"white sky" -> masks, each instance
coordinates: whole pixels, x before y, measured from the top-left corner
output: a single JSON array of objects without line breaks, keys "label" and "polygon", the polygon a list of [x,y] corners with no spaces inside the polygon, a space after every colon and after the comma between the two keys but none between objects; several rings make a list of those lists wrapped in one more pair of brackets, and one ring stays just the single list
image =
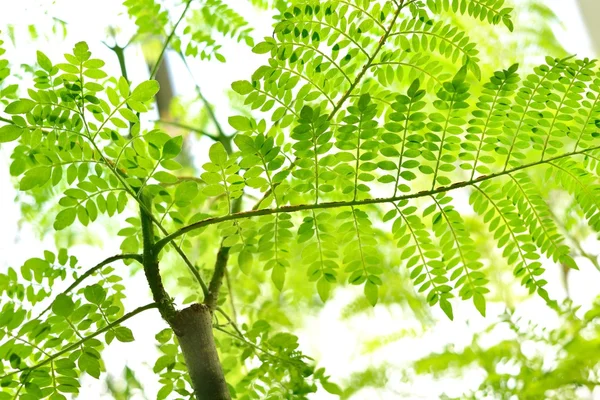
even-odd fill
[{"label": "white sky", "polygon": [[[379,306],[367,316],[344,321],[339,320],[339,311],[354,298],[355,292],[349,289],[337,292],[336,297],[318,314],[307,318],[305,328],[299,333],[304,351],[318,360],[337,381],[341,381],[353,371],[363,370],[371,361],[376,365],[385,361],[398,366],[451,342],[464,346],[470,341],[469,332],[482,329],[504,309],[499,305],[490,304],[487,321],[475,314],[471,304],[459,304],[455,313],[458,321],[448,322],[437,309],[433,311],[441,320],[436,328],[419,339],[406,339],[387,346],[382,351],[362,355],[360,343],[367,339],[413,327],[410,321],[405,320],[399,307],[384,308]],[[120,7],[121,0],[53,0],[51,8],[47,0],[0,0],[0,28],[8,23],[18,26],[19,53],[11,55],[11,60],[21,62],[33,62],[38,44],[25,43],[22,39],[26,24],[34,20],[40,33],[49,30],[45,10],[52,8],[52,14],[68,21],[69,38],[63,42],[53,39],[43,47],[43,51],[55,60],[71,48],[76,41],[87,40],[95,56],[108,61],[107,73],[116,75],[120,74],[113,54],[98,41],[106,37],[106,22],[112,22],[122,30],[121,43],[127,40],[133,28]],[[15,194],[8,170],[10,146],[0,148],[0,207],[0,271],[8,266],[19,267],[25,259],[55,247],[50,234],[40,243],[29,225],[19,226],[19,206],[13,201]],[[196,79],[202,86],[204,92],[216,106],[218,116],[222,122],[227,120],[228,112],[226,91],[232,81],[247,78],[263,60],[246,49],[240,50],[239,46],[225,46],[223,52],[229,62],[225,64],[196,62],[192,64]],[[136,338],[134,344],[115,343],[108,348],[105,358],[109,372],[119,374],[126,360],[136,370],[151,398],[159,387],[155,376],[142,364],[154,362],[154,336],[164,325],[156,313],[149,312],[143,314],[128,326],[133,327]],[[549,0],[548,4],[554,8],[564,23],[563,27],[557,27],[559,38],[569,51],[583,57],[592,55],[592,47],[574,0]],[[413,385],[411,398],[438,399],[441,387],[455,395],[461,394],[466,385],[476,387],[480,378],[476,372],[460,381],[437,382],[434,386],[428,378],[421,379]],[[597,271],[584,260],[582,271],[570,275],[570,286],[575,289],[571,295],[576,303],[586,305],[597,295]],[[92,265],[109,255],[119,253],[118,244],[99,229],[104,239],[104,249],[79,245],[69,250],[78,256],[82,265]],[[128,279],[127,284],[130,295],[126,303],[130,310],[149,301],[143,277],[139,276],[136,280]],[[546,325],[552,325],[552,315],[539,299],[532,299],[519,312]],[[258,13],[244,2],[239,2],[244,15],[250,20],[258,21],[256,38],[268,35],[270,31],[270,20],[267,13]],[[184,79],[175,79],[175,89],[180,94],[193,96],[193,89],[186,80],[188,74],[174,58],[172,63],[173,75]],[[148,75],[138,49],[134,48],[127,54],[130,77]],[[107,398],[100,395],[97,381],[85,377],[85,387],[79,398],[93,400]],[[549,268],[547,275],[551,293],[562,296],[560,281],[556,268]],[[408,389],[400,384],[398,379],[390,379],[390,388],[400,391]],[[364,392],[355,397],[362,399],[391,398]],[[320,393],[312,399],[323,400],[335,397]],[[589,242],[591,252],[596,242]]]}]

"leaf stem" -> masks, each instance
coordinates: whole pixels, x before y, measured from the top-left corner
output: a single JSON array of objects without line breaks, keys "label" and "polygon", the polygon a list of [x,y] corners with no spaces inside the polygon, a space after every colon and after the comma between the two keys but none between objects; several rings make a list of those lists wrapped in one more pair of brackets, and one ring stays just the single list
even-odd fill
[{"label": "leaf stem", "polygon": [[171,41],[175,34],[176,29],[183,19],[189,8],[193,0],[188,0],[184,9],[184,10],[177,21],[173,27],[162,48],[158,58],[152,69],[149,79],[154,79],[154,78],[163,59],[167,49]]},{"label": "leaf stem", "polygon": [[329,114],[328,120],[332,120],[335,115],[341,108],[344,103],[358,84],[373,62],[375,58],[382,48],[390,34],[400,13],[403,8],[404,0],[402,0],[397,10],[394,15],[389,27],[385,31],[372,55],[368,58],[367,62],[354,80],[349,88],[337,103],[330,115]]}]

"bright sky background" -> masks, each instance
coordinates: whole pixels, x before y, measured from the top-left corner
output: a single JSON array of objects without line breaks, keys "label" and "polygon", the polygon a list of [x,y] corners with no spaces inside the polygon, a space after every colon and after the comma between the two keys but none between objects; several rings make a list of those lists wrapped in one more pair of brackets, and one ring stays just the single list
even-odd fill
[{"label": "bright sky background", "polygon": [[[457,304],[456,321],[450,322],[433,310],[442,322],[418,339],[404,339],[371,354],[362,354],[360,343],[367,339],[417,327],[404,319],[400,307],[376,307],[370,315],[345,321],[339,319],[339,311],[354,298],[355,292],[349,289],[336,292],[336,296],[319,314],[306,317],[305,328],[299,333],[304,352],[319,360],[336,381],[341,381],[352,372],[364,369],[371,362],[376,365],[384,361],[399,366],[452,342],[459,346],[470,343],[470,333],[482,329],[504,309],[499,305],[490,304],[487,321],[477,315],[470,304]],[[68,21],[68,38],[64,42],[52,39],[41,48],[51,58],[57,60],[78,41],[86,40],[95,56],[108,61],[108,74],[119,75],[118,65],[113,53],[99,42],[106,37],[106,23],[120,27],[120,45],[130,37],[133,27],[118,0],[53,0],[27,0],[13,1],[3,0],[0,13],[0,30],[8,23],[16,26],[19,52],[9,55],[14,64],[34,61],[36,49],[41,43],[32,45],[25,40],[27,24],[34,23],[40,33],[50,32],[50,22],[45,12],[50,9],[52,15]],[[39,241],[29,225],[19,226],[19,205],[14,203],[15,192],[8,172],[10,145],[0,148],[0,250],[0,271],[10,266],[18,267],[28,258],[41,254],[43,249],[55,249],[51,234]],[[120,376],[125,360],[134,369],[152,399],[159,387],[156,377],[150,370],[154,358],[154,334],[165,326],[156,313],[147,312],[126,325],[134,329],[136,340],[133,344],[115,343],[108,348],[105,358],[109,372]],[[247,78],[263,60],[246,49],[240,50],[240,46],[225,46],[223,52],[228,60],[226,64],[193,62],[192,68],[205,93],[215,105],[220,121],[226,121],[228,114],[226,91],[232,81]],[[547,0],[564,23],[556,29],[565,48],[580,57],[593,56],[592,46],[574,0]],[[411,399],[437,399],[442,388],[452,395],[459,395],[466,387],[477,387],[480,377],[476,371],[472,376],[465,376],[462,382],[451,381],[432,384],[430,379],[422,378],[411,387]],[[597,271],[583,259],[581,271],[570,274],[570,287],[578,289],[571,294],[575,303],[586,305],[597,296]],[[118,242],[108,236],[103,229],[97,229],[104,242],[104,248],[77,246],[69,250],[79,258],[81,265],[92,265],[109,255],[119,253]],[[256,25],[256,39],[270,34],[270,21],[268,13],[259,13],[245,2],[238,0],[240,12]],[[130,309],[148,302],[149,296],[142,276],[127,280],[128,294],[126,306]],[[519,313],[549,326],[556,323],[540,299],[533,299],[525,304]],[[174,57],[171,64],[175,80],[175,89],[178,94],[193,96],[193,89],[187,80],[188,74]],[[127,55],[129,76],[146,77],[148,73],[139,48],[132,48]],[[79,398],[89,400],[104,399],[100,393],[102,389],[94,379],[85,378],[85,387]],[[551,293],[556,297],[564,296],[557,269],[549,267],[547,274]],[[401,385],[399,377],[390,376],[389,388],[401,392],[410,389]],[[389,399],[390,393],[378,397],[375,393],[361,392],[356,399]],[[334,398],[326,394],[317,394],[313,399],[322,400]],[[596,242],[589,242],[585,248],[593,252]],[[150,368],[143,366],[150,362]]]}]

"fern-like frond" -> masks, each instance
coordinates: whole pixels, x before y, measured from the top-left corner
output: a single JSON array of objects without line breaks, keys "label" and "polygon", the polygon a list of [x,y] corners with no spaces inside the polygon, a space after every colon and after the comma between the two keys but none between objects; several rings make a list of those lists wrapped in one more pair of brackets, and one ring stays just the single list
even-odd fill
[{"label": "fern-like frond", "polygon": [[497,243],[498,247],[503,249],[502,254],[510,265],[515,265],[514,274],[529,291],[529,293],[537,292],[542,298],[549,301],[548,292],[543,288],[548,282],[538,277],[545,271],[536,252],[536,248],[518,209],[510,198],[510,192],[505,186],[487,181],[473,187],[477,189],[471,193],[470,201],[474,210],[488,224],[490,232]]},{"label": "fern-like frond", "polygon": [[471,112],[474,118],[469,121],[469,127],[465,136],[466,142],[460,144],[463,151],[460,155],[461,160],[466,161],[460,165],[462,169],[471,170],[471,179],[474,179],[475,173],[486,174],[491,172],[490,166],[497,162],[497,157],[503,155],[503,149],[501,139],[503,133],[502,128],[505,116],[510,108],[512,97],[519,81],[519,77],[516,73],[518,65],[513,65],[507,70],[497,71],[483,87],[482,94],[476,104],[477,110]]},{"label": "fern-like frond", "polygon": [[479,261],[480,255],[476,250],[460,215],[450,203],[453,199],[444,193],[436,196],[432,196],[433,204],[424,210],[423,215],[432,214],[432,228],[439,242],[448,274],[452,270],[450,281],[455,281],[455,288],[460,288],[459,295],[464,300],[472,299],[475,306],[481,314],[485,316],[485,298],[482,296],[490,290],[484,287],[488,281],[483,273],[479,270],[484,265]]},{"label": "fern-like frond", "polygon": [[378,292],[378,286],[382,284],[380,276],[383,271],[381,265],[381,259],[378,250],[376,249],[377,241],[372,233],[371,222],[367,214],[363,211],[353,206],[349,211],[344,211],[337,215],[337,219],[343,221],[339,227],[338,231],[342,236],[341,241],[344,245],[342,260],[345,266],[344,272],[349,273],[348,279],[348,283],[355,285],[360,285],[364,284],[364,292],[367,298],[372,305],[377,304]]},{"label": "fern-like frond", "polygon": [[467,14],[473,18],[477,18],[483,21],[486,20],[492,24],[498,24],[501,22],[511,31],[514,29],[510,13],[513,8],[503,7],[506,0],[426,0],[427,7],[433,12],[438,13],[444,11],[451,11],[454,13]]},{"label": "fern-like frond", "polygon": [[392,228],[392,232],[397,242],[398,248],[402,249],[401,259],[406,260],[406,266],[410,271],[410,277],[418,288],[418,292],[424,292],[428,290],[427,301],[430,306],[440,304],[445,313],[452,319],[453,315],[449,300],[453,297],[446,272],[446,265],[441,260],[441,255],[438,247],[434,244],[427,227],[415,213],[418,209],[414,206],[408,205],[407,200],[392,204],[396,207],[384,216],[384,221],[392,219],[397,215]]},{"label": "fern-like frond", "polygon": [[544,253],[555,261],[559,262],[572,268],[577,268],[576,264],[569,254],[569,249],[563,242],[564,240],[560,234],[553,220],[548,206],[531,181],[525,172],[519,172],[517,173],[508,175],[512,181],[507,182],[506,186],[511,195],[512,200],[524,220],[535,243],[540,249]]},{"label": "fern-like frond", "polygon": [[593,175],[588,172],[577,163],[571,160],[561,160],[550,164],[552,168],[552,172],[556,180],[560,183],[561,187],[565,189],[574,196],[576,202],[583,211],[588,221],[589,226],[597,232],[600,232],[600,186],[598,183],[598,175]]},{"label": "fern-like frond", "polygon": [[461,65],[467,65],[470,71],[474,74],[477,79],[481,79],[481,72],[478,65],[479,59],[477,56],[479,52],[475,49],[475,44],[469,41],[469,37],[464,32],[459,30],[451,25],[431,20],[404,20],[394,32],[390,34],[390,43],[404,52],[409,52],[429,54],[436,52],[455,63],[460,59]]}]

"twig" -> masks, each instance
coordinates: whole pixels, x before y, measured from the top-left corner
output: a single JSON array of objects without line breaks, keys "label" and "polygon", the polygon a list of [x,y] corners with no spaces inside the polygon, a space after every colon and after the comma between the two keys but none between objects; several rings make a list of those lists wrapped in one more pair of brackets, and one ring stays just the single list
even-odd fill
[{"label": "twig", "polygon": [[[142,263],[142,256],[139,254],[120,254],[108,258],[99,263],[86,271],[73,282],[69,287],[64,290],[61,294],[67,294],[76,287],[83,281],[88,277],[98,270],[111,263],[115,261],[127,259],[132,259]],[[36,320],[43,316],[47,312],[51,309],[52,303],[33,319]]]},{"label": "twig", "polygon": [[216,135],[208,133],[201,129],[188,125],[174,121],[160,120],[155,120],[154,122],[156,123],[173,126],[192,131],[196,132],[211,139],[216,142],[216,141],[220,141],[220,138]]},{"label": "twig", "polygon": [[158,58],[151,72],[149,79],[153,79],[155,77],[166,51],[169,46],[170,42],[172,39],[179,24],[180,24],[188,10],[193,0],[188,0],[184,10],[178,20],[173,27],[162,48]]},{"label": "twig", "polygon": [[210,117],[214,124],[218,132],[218,138],[222,139],[227,138],[210,104],[203,94],[199,84],[195,81],[194,76],[188,64],[184,54],[179,50],[178,54],[182,60],[189,74],[194,82],[195,87],[198,95],[205,106],[208,112]]}]

